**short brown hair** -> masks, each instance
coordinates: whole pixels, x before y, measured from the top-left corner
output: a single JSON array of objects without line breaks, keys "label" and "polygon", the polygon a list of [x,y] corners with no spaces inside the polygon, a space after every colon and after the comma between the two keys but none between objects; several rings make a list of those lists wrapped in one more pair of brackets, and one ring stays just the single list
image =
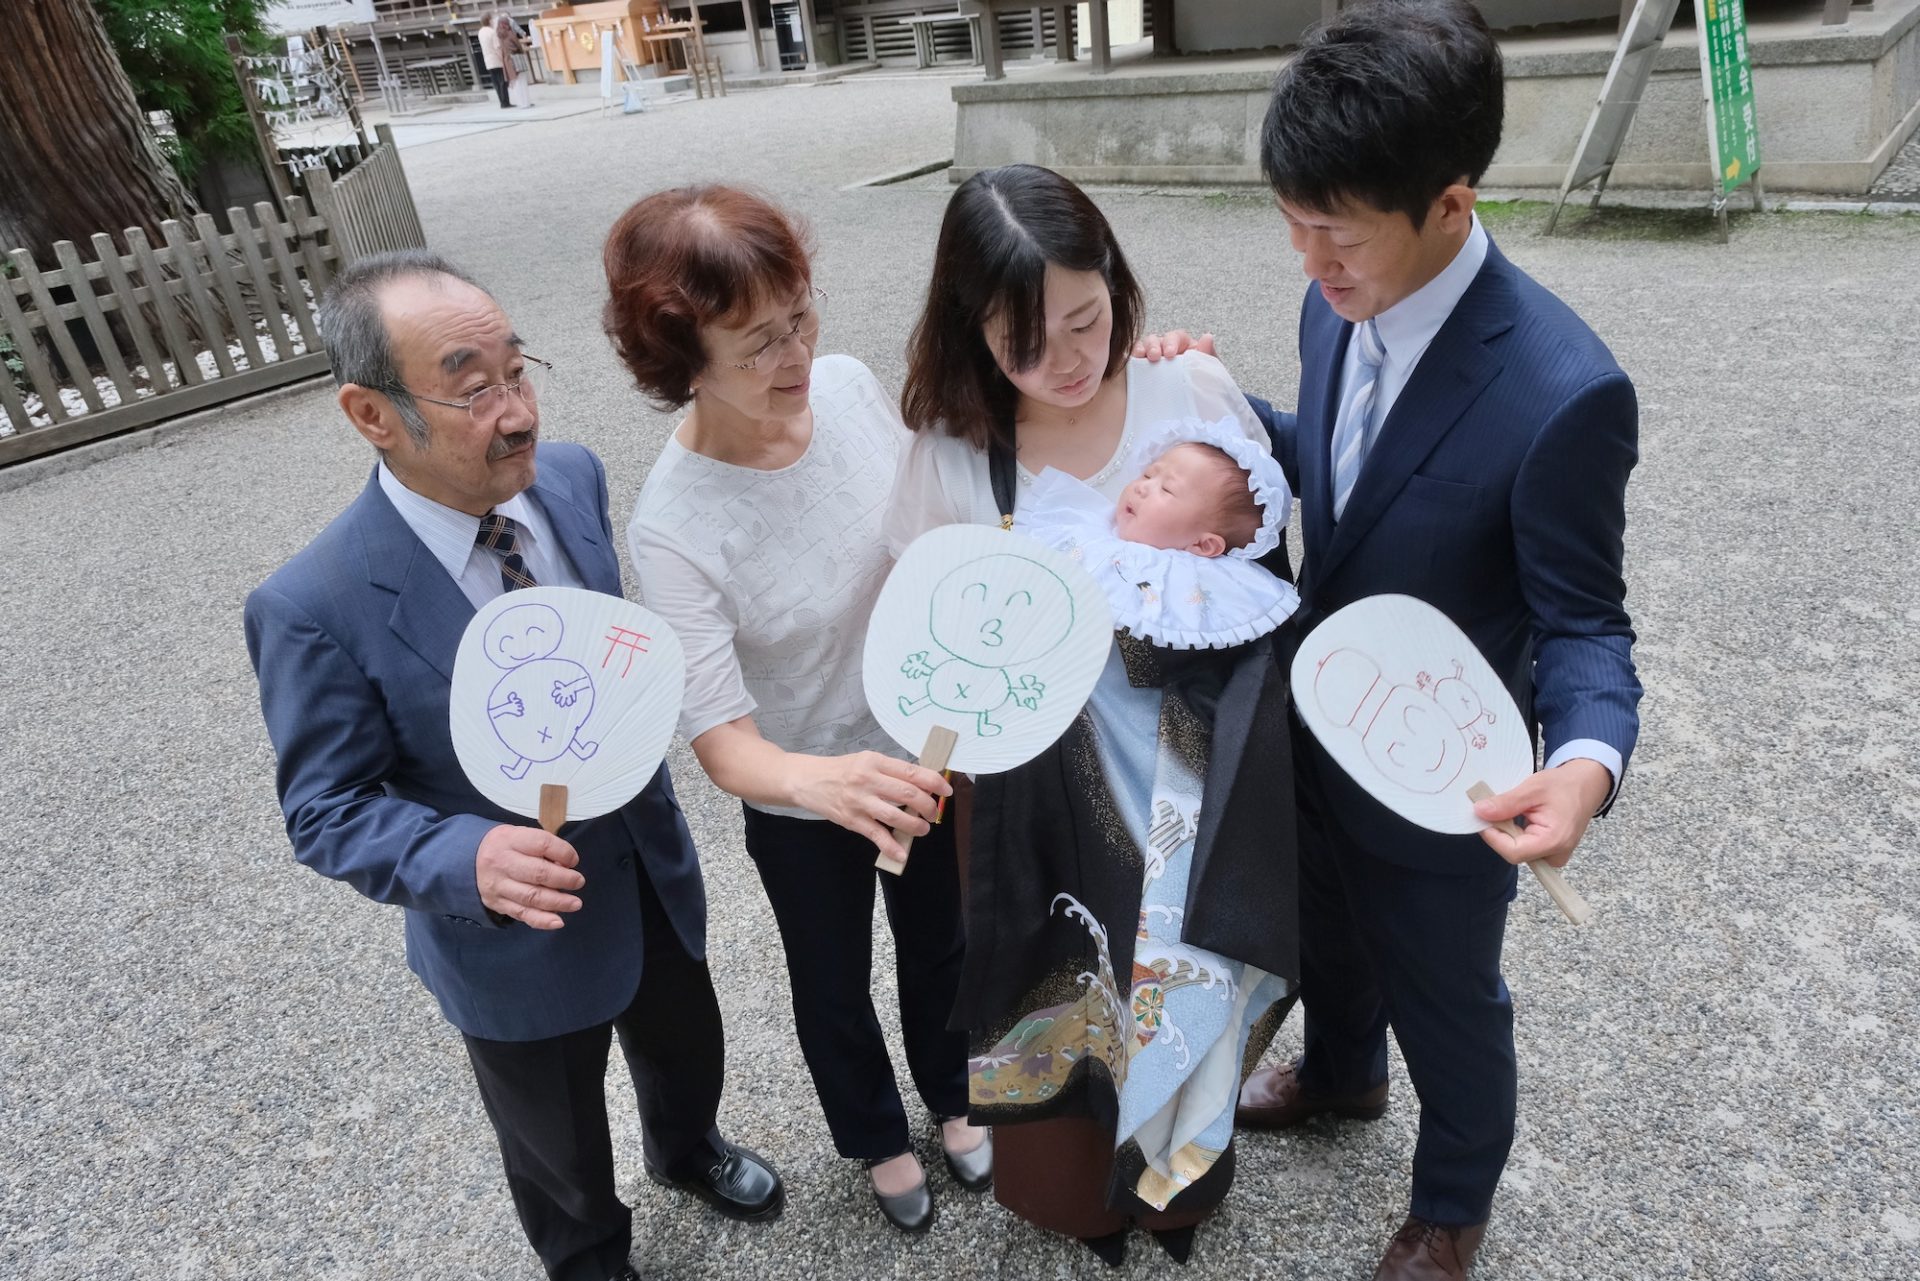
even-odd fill
[{"label": "short brown hair", "polygon": [[731,186],[705,184],[662,190],[637,201],[617,221],[605,240],[602,259],[610,293],[603,310],[603,328],[640,390],[667,409],[681,408],[692,399],[692,382],[711,361],[700,334],[708,326],[739,320],[767,298],[800,293],[811,284],[810,242],[805,224],[759,195]]},{"label": "short brown hair", "polygon": [[942,423],[946,432],[984,448],[996,438],[1009,445],[1018,392],[1000,371],[981,329],[996,314],[1005,322],[1010,359],[1019,368],[1029,368],[1041,358],[1045,345],[1045,272],[1049,262],[1074,271],[1099,271],[1109,290],[1113,314],[1110,350],[1102,381],[1121,371],[1139,334],[1145,300],[1104,214],[1075,184],[1045,167],[1021,164],[983,170],[961,184],[950,201],[941,228],[925,307],[908,344],[909,367],[902,398],[903,421],[916,431]]}]

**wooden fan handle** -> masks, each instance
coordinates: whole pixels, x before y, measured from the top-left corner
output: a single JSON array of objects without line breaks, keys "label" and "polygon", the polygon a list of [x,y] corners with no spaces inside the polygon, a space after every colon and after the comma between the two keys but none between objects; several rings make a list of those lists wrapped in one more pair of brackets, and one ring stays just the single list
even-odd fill
[{"label": "wooden fan handle", "polygon": [[561,784],[542,784],[540,793],[539,820],[542,829],[551,834],[556,834],[566,820],[568,804],[568,787]]},{"label": "wooden fan handle", "polygon": [[[924,748],[917,762],[920,766],[939,772],[945,771],[958,742],[958,734],[949,728],[936,725],[930,729]],[[897,876],[904,873],[906,863],[889,858],[883,853],[877,857],[875,866],[881,870]],[[912,837],[900,837],[903,851],[910,849]],[[935,822],[941,821],[937,815]]]},{"label": "wooden fan handle", "polygon": [[1542,886],[1574,926],[1584,926],[1591,917],[1591,908],[1581,895],[1568,883],[1561,871],[1542,860],[1534,860],[1526,864],[1534,873]]},{"label": "wooden fan handle", "polygon": [[[1526,865],[1573,926],[1583,926],[1590,920],[1592,912],[1589,904],[1567,881],[1561,871],[1542,860],[1531,860]],[[1467,789],[1468,798],[1476,803],[1491,798],[1495,793],[1485,782],[1476,782]],[[1491,824],[1494,828],[1516,839],[1522,837],[1523,829],[1511,820],[1504,820]]]}]

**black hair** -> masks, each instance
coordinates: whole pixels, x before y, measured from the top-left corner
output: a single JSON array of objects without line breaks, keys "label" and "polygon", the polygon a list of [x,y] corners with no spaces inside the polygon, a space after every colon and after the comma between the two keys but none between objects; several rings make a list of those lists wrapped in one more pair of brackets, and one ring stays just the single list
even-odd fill
[{"label": "black hair", "polygon": [[381,295],[388,285],[400,280],[450,278],[485,291],[473,278],[441,256],[421,247],[386,251],[358,258],[338,273],[320,301],[316,323],[338,386],[359,385],[384,393],[394,405],[406,430],[417,445],[425,447],[431,430],[412,394],[401,384],[384,315]]},{"label": "black hair", "polygon": [[1031,368],[1043,355],[1046,346],[1045,275],[1049,262],[1069,270],[1099,272],[1110,289],[1113,334],[1103,380],[1123,369],[1143,321],[1144,299],[1105,216],[1075,184],[1043,166],[1018,164],[980,171],[964,181],[952,196],[940,230],[926,304],[909,342],[909,369],[902,397],[903,419],[916,430],[938,424],[981,447],[1010,431],[1019,393],[1000,371],[981,329],[994,316],[1005,325],[1005,355],[1017,369]]},{"label": "black hair", "polygon": [[1405,212],[1417,230],[1440,193],[1456,182],[1476,186],[1491,163],[1501,138],[1504,104],[1502,57],[1485,19],[1468,0],[1375,0],[1346,11],[1313,33],[1277,78],[1261,134],[1261,168],[1278,198],[1306,210],[1328,214],[1352,200],[1385,212]]}]

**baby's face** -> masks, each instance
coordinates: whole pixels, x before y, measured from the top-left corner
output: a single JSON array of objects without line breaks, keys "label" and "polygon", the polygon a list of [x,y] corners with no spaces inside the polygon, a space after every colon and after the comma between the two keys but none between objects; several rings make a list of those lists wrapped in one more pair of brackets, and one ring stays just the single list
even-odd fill
[{"label": "baby's face", "polygon": [[1226,548],[1225,538],[1212,527],[1223,505],[1224,485],[1238,482],[1230,471],[1214,464],[1200,446],[1178,445],[1155,460],[1122,492],[1115,512],[1115,531],[1121,539],[1162,549],[1185,550],[1208,556],[1219,556]]}]

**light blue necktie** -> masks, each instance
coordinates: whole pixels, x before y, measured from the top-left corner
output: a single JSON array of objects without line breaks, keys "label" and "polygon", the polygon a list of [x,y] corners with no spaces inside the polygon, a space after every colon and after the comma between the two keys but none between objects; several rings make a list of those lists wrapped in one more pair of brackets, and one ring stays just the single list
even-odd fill
[{"label": "light blue necktie", "polygon": [[1372,419],[1380,371],[1386,353],[1374,321],[1369,318],[1355,329],[1356,366],[1335,427],[1331,450],[1333,465],[1333,516],[1336,521],[1340,518],[1359,475],[1370,440]]}]

